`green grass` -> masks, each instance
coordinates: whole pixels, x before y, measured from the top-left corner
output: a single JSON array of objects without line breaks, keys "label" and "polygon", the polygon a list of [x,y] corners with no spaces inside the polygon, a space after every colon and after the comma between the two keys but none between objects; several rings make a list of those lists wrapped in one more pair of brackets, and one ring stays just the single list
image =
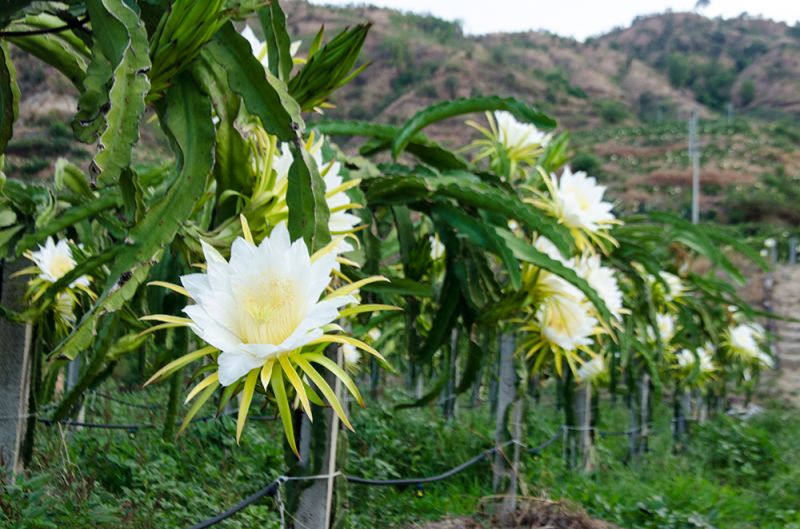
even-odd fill
[{"label": "green grass", "polygon": [[[239,446],[235,444],[232,418],[195,425],[175,443],[162,441],[158,430],[143,430],[131,435],[123,431],[82,430],[65,437],[57,428],[40,428],[32,469],[14,485],[0,491],[0,528],[144,528],[187,527],[230,506],[278,476],[284,467],[280,434],[274,421],[250,423]],[[800,434],[800,416],[794,411],[772,408],[750,423],[721,417],[694,429],[686,453],[672,453],[668,410],[659,406],[651,451],[644,460],[626,465],[626,438],[602,437],[597,446],[598,471],[588,475],[568,471],[562,464],[560,443],[554,444],[539,457],[525,458],[523,482],[528,493],[567,499],[582,505],[591,514],[629,528],[800,528],[800,459],[795,446]],[[485,408],[461,409],[456,423],[444,423],[437,408],[393,411],[389,398],[364,410],[353,410],[356,433],[349,436],[348,474],[378,478],[421,476],[440,473],[491,446],[492,419]],[[419,488],[348,486],[349,508],[346,528],[406,527],[413,522],[474,513],[481,498],[491,494],[491,468],[486,461],[449,480]],[[158,414],[95,399],[86,419],[99,422],[158,422]],[[528,408],[526,444],[535,445],[548,438],[560,423],[560,414],[551,404]],[[273,500],[264,500],[220,524],[219,528],[279,527]],[[613,430],[625,429],[625,409],[604,400],[600,427]],[[159,389],[124,396],[130,401],[157,400],[164,396]]]}]

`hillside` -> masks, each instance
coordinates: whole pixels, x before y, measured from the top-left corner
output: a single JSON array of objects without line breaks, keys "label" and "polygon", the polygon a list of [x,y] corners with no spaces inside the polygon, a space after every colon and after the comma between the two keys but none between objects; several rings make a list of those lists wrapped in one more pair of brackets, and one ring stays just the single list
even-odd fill
[{"label": "hillside", "polygon": [[[733,222],[776,221],[781,224],[797,222],[791,183],[800,176],[800,158],[796,148],[800,141],[800,27],[745,17],[723,20],[685,13],[669,13],[639,18],[630,26],[584,42],[540,32],[465,36],[458,24],[431,17],[372,7],[331,8],[298,1],[285,2],[290,32],[308,44],[323,23],[329,36],[340,28],[367,20],[373,23],[362,57],[371,67],[336,95],[330,116],[398,123],[425,106],[439,100],[481,94],[511,95],[536,104],[557,118],[561,127],[573,130],[579,165],[606,180],[623,208],[632,211],[655,206],[683,212],[688,206],[689,165],[686,153],[686,118],[694,107],[700,111],[703,150],[704,216]],[[90,151],[69,141],[68,123],[75,106],[75,94],[57,75],[18,52],[14,54],[25,96],[16,137],[9,149],[9,173],[17,175],[46,176],[56,155],[88,158]],[[437,139],[459,145],[470,132],[460,120],[452,120],[432,130]],[[143,149],[143,156],[153,156],[151,149]],[[774,201],[777,195],[784,196],[784,203]]]}]

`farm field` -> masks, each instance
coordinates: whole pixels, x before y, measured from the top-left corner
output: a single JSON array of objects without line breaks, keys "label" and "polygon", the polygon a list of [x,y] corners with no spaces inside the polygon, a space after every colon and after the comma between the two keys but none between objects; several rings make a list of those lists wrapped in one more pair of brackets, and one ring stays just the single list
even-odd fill
[{"label": "farm field", "polygon": [[[723,7],[698,0],[692,12],[674,12],[671,0],[656,15],[612,0],[607,14],[625,13],[625,25],[578,32],[592,18],[547,7],[576,23],[572,38],[546,29],[478,34],[464,4],[452,7],[452,19],[361,4],[338,7],[299,0],[84,0],[67,2],[15,0],[0,8],[0,529],[77,528],[474,529],[800,529],[800,99],[800,22],[793,14],[704,16]],[[520,18],[546,8],[518,6]]]},{"label": "farm field", "polygon": [[[560,442],[525,460],[524,495],[539,509],[538,502],[563,501],[569,511],[583,509],[592,517],[624,527],[667,528],[791,528],[800,524],[797,502],[800,462],[795,449],[800,423],[794,410],[770,403],[763,413],[747,421],[721,416],[693,430],[685,453],[673,454],[669,410],[663,406],[654,413],[654,431],[648,454],[638,462],[626,465],[627,437],[605,437],[597,447],[597,472],[584,475],[564,468]],[[279,430],[272,421],[258,422],[238,448],[232,440],[234,419],[225,418],[193,426],[176,445],[162,441],[158,429],[136,432],[47,428],[40,431],[39,449],[29,474],[3,495],[3,527],[24,529],[55,526],[67,528],[115,528],[188,527],[228,508],[273,479],[283,464]],[[355,434],[350,435],[345,473],[379,479],[433,475],[462,463],[493,444],[491,422],[486,405],[458,411],[457,421],[446,423],[437,409],[392,412],[391,404],[401,398],[397,393],[354,413]],[[483,462],[452,479],[422,487],[382,488],[348,485],[346,527],[414,527],[445,518],[473,517],[491,491],[489,463]],[[92,396],[86,420],[130,424],[157,424],[160,414]],[[535,445],[549,438],[561,423],[561,415],[554,405],[552,391],[547,391],[526,417],[526,444]],[[279,527],[278,509],[272,500],[251,506],[220,526],[232,528]],[[619,424],[623,406],[603,397],[600,427],[613,429]],[[116,393],[123,402],[145,406],[159,401],[159,392]],[[475,517],[479,528],[488,520],[486,514]]]}]

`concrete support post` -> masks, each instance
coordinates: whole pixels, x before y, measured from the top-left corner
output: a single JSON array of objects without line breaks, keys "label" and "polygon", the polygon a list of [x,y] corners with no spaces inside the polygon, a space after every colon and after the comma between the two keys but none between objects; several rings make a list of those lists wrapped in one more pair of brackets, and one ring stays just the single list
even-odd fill
[{"label": "concrete support post", "polygon": [[575,400],[575,408],[576,422],[579,428],[578,432],[577,455],[577,462],[580,468],[587,472],[592,471],[592,451],[593,439],[591,426],[592,420],[592,391],[591,384],[583,384],[577,393]]},{"label": "concrete support post", "polygon": [[[513,515],[516,508],[516,497],[520,459],[520,444],[522,437],[523,397],[518,390],[518,383],[514,365],[515,337],[509,333],[503,333],[500,337],[500,364],[497,394],[497,409],[495,419],[495,443],[500,449],[497,453],[494,460],[493,490],[504,495],[504,499],[498,507],[498,516],[502,521]],[[510,441],[514,442],[510,445],[506,445]]]},{"label": "concrete support post", "polygon": [[[13,473],[21,472],[23,463],[21,451],[26,432],[30,385],[32,327],[28,324],[12,323],[0,317],[0,463]],[[22,267],[22,263],[16,262],[11,264],[3,263],[0,278],[0,305],[10,310],[17,311],[23,309],[23,297],[25,289],[25,281],[17,278],[11,278],[12,274]]]},{"label": "concrete support post", "polygon": [[[337,508],[340,498],[335,498],[336,486],[337,456],[339,452],[340,420],[331,408],[313,407],[314,419],[312,424],[304,414],[301,426],[299,449],[305,475],[324,475],[328,477],[313,480],[299,492],[293,516],[295,529],[329,529],[340,525],[339,520],[341,513]],[[330,373],[326,373],[325,379],[333,388],[336,395],[340,402],[344,402],[344,389],[341,381]],[[341,349],[337,347],[329,347],[326,354],[343,368],[343,361]]]}]

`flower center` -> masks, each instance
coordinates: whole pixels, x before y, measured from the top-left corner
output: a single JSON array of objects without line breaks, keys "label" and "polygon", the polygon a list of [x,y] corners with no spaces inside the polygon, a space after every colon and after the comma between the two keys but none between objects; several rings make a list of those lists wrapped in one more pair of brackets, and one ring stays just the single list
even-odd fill
[{"label": "flower center", "polygon": [[287,278],[271,277],[265,279],[243,293],[240,299],[242,309],[244,313],[241,319],[240,337],[244,343],[257,344],[280,344],[292,334],[302,320],[305,313],[305,308],[300,295],[301,290],[296,282]]},{"label": "flower center", "polygon": [[50,273],[55,279],[59,279],[74,268],[75,264],[69,255],[62,254],[55,254],[52,258],[49,268],[50,268]]}]

